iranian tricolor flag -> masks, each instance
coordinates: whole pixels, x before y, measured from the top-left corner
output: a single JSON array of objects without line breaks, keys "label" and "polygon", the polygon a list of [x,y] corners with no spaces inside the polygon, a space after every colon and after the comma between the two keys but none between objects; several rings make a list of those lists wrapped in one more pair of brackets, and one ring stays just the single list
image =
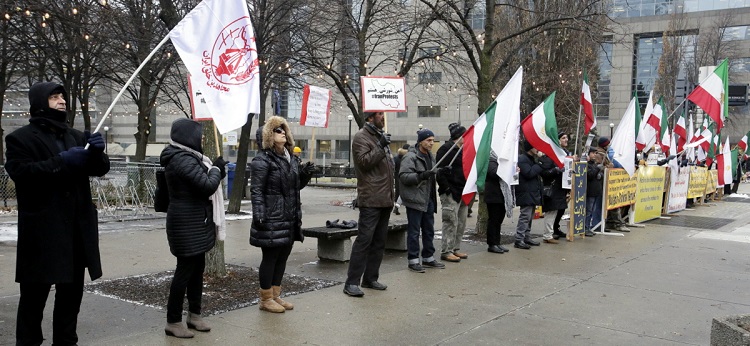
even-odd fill
[{"label": "iranian tricolor flag", "polygon": [[588,80],[587,73],[584,69],[584,76],[581,97],[580,101],[583,111],[585,115],[585,123],[584,134],[588,135],[591,130],[595,128],[597,124],[593,109],[593,104],[591,94],[590,86]]},{"label": "iranian tricolor flag", "polygon": [[729,138],[727,137],[721,154],[716,155],[718,175],[718,181],[719,185],[723,185],[732,183],[733,178],[734,166],[734,162],[736,162],[736,153],[733,161],[732,157],[733,155],[730,145]]},{"label": "iranian tricolor flag", "polygon": [[708,77],[697,86],[695,90],[688,95],[688,99],[697,105],[714,120],[717,125],[716,131],[719,132],[723,128],[728,112],[728,61],[726,58]]},{"label": "iranian tricolor flag", "polygon": [[683,150],[683,146],[687,143],[687,131],[685,117],[685,106],[683,112],[676,122],[673,134],[679,138],[676,141],[677,147],[677,151],[680,152]]},{"label": "iranian tricolor flag", "polygon": [[526,139],[531,143],[533,147],[542,152],[552,159],[558,167],[564,168],[564,160],[567,154],[561,147],[558,138],[558,132],[554,109],[554,105],[555,91],[549,97],[521,122],[521,128]]},{"label": "iranian tricolor flag", "polygon": [[668,117],[665,111],[666,109],[661,96],[655,109],[657,108],[661,110],[658,116],[660,119],[659,134],[659,138],[658,143],[660,144],[663,153],[667,153],[670,147],[671,139],[671,135],[669,130],[669,126]]},{"label": "iranian tricolor flag", "polygon": [[650,91],[646,108],[643,115],[643,121],[637,121],[641,119],[636,119],[636,139],[635,144],[638,151],[648,151],[656,142],[659,132],[653,124],[660,124],[660,117],[658,121],[650,121],[651,118],[655,110],[655,106],[653,102],[653,91]]},{"label": "iranian tricolor flag", "polygon": [[474,197],[475,192],[483,191],[489,162],[490,152],[494,151],[498,158],[498,169],[497,174],[506,184],[513,185],[518,159],[518,141],[520,121],[520,102],[523,70],[520,66],[515,74],[493,102],[488,108],[463,135],[464,141],[462,152],[463,169],[466,180],[462,195],[463,201],[468,205]]},{"label": "iranian tricolor flag", "polygon": [[745,153],[747,151],[748,143],[748,137],[749,139],[750,132],[747,132],[742,138],[738,144],[738,147],[742,149]]}]

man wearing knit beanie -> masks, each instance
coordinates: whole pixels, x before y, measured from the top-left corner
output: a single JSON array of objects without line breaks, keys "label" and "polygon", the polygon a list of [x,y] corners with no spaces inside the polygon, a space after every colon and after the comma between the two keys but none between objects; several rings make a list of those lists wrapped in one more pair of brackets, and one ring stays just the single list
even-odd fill
[{"label": "man wearing knit beanie", "polygon": [[437,151],[436,159],[440,162],[437,177],[439,187],[438,192],[442,207],[442,236],[441,259],[450,262],[458,262],[462,259],[467,259],[468,255],[459,251],[465,228],[468,208],[461,198],[466,181],[463,171],[461,150],[464,141],[462,135],[466,132],[466,128],[457,123],[451,123],[448,127],[450,135],[450,140],[445,142]]},{"label": "man wearing knit beanie", "polygon": [[518,156],[519,182],[515,189],[516,203],[520,208],[519,218],[516,231],[514,247],[522,249],[529,249],[533,246],[539,246],[540,243],[530,238],[530,230],[534,212],[537,205],[541,205],[541,196],[542,186],[540,178],[543,168],[538,162],[536,157],[538,152],[527,140],[524,140],[523,145],[525,153]]},{"label": "man wearing knit beanie", "polygon": [[[437,202],[435,184],[434,158],[431,151],[434,143],[434,133],[428,129],[424,129],[417,132],[417,142],[415,149],[406,154],[402,160],[399,172],[400,191],[403,204],[406,208],[408,224],[407,233],[408,268],[414,272],[425,273],[424,267],[441,269],[446,266],[433,257],[435,250],[433,242],[434,238],[434,215],[436,211]],[[420,233],[422,238],[421,261],[420,265]]]}]

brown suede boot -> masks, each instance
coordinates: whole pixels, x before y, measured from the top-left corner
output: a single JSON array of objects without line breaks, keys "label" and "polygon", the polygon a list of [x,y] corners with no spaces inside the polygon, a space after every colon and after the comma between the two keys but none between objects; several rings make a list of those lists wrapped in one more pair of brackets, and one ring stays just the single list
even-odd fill
[{"label": "brown suede boot", "polygon": [[176,323],[167,323],[165,330],[165,334],[169,336],[173,336],[179,338],[194,338],[194,333],[187,329],[185,325],[181,322]]},{"label": "brown suede boot", "polygon": [[260,294],[261,298],[259,304],[259,309],[271,312],[277,313],[281,313],[285,312],[285,308],[281,305],[274,301],[273,296],[273,289],[260,289]]},{"label": "brown suede boot", "polygon": [[188,314],[186,323],[188,328],[196,330],[202,332],[209,332],[211,329],[207,322],[206,322],[201,318],[200,314],[196,314],[191,312]]},{"label": "brown suede boot", "polygon": [[294,306],[294,305],[281,299],[280,297],[281,287],[279,286],[272,286],[274,301],[285,308],[285,310],[293,310]]}]

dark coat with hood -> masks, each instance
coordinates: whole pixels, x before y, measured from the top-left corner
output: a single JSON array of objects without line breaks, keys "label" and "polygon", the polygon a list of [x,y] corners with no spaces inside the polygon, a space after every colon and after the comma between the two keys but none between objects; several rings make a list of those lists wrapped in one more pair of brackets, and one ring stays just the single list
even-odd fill
[{"label": "dark coat with hood", "polygon": [[[460,202],[465,184],[466,184],[466,179],[463,171],[462,154],[458,146],[454,147],[454,140],[448,140],[438,149],[435,160],[440,161],[444,156],[445,158],[439,167],[446,167],[437,171],[438,194],[450,194],[454,201]],[[448,165],[453,159],[453,162],[449,168]]]},{"label": "dark coat with hood", "polygon": [[505,204],[505,199],[500,184],[501,178],[497,175],[497,171],[499,166],[496,155],[491,155],[489,161],[488,168],[486,176],[484,192],[484,197],[485,203],[500,204]]},{"label": "dark coat with hood", "polygon": [[[178,257],[187,257],[202,254],[210,250],[214,247],[216,239],[216,228],[213,218],[213,207],[210,198],[220,186],[222,178],[220,170],[206,167],[201,158],[194,153],[173,145],[169,145],[161,152],[160,163],[164,168],[169,192],[170,202],[167,212],[166,231],[171,253]],[[173,122],[170,135],[172,141],[202,153],[202,125],[195,121],[183,118]]]},{"label": "dark coat with hood", "polygon": [[[300,161],[291,155],[294,145],[293,137],[285,118],[274,116],[267,120],[262,130],[262,138],[258,138],[258,143],[262,143],[262,149],[251,162],[251,196],[253,215],[250,238],[250,244],[259,247],[276,247],[291,246],[294,241],[304,241],[301,230],[302,218],[300,190],[305,187],[311,179],[311,175],[303,173]],[[287,138],[284,155],[277,153],[274,149],[273,129],[283,127]]]},{"label": "dark coat with hood", "polygon": [[352,141],[353,158],[357,180],[357,203],[359,207],[382,208],[392,208],[394,204],[394,164],[390,150],[386,145],[385,149],[378,143],[382,134],[372,123],[368,123],[357,132]]},{"label": "dark coat with hood", "polygon": [[542,166],[538,164],[533,156],[527,153],[519,155],[518,164],[517,164],[520,170],[519,175],[519,183],[516,187],[515,191],[516,197],[516,204],[519,206],[537,206],[541,204],[541,195],[542,185],[540,179],[540,175],[543,170]]},{"label": "dark coat with hood", "polygon": [[18,234],[15,282],[52,283],[66,283],[74,281],[75,261],[85,264],[92,280],[101,277],[102,273],[98,240],[98,220],[96,206],[92,203],[89,176],[102,176],[110,170],[110,163],[106,154],[91,151],[83,169],[67,167],[59,153],[74,147],[84,147],[87,143],[85,134],[66,125],[67,113],[49,108],[48,96],[61,92],[65,94],[63,87],[55,83],[45,82],[36,84],[29,89],[31,123],[16,130],[6,137],[7,158],[5,169],[15,184],[18,204]]},{"label": "dark coat with hood", "polygon": [[435,159],[431,152],[424,154],[418,151],[419,143],[411,148],[407,154],[402,160],[399,174],[399,178],[401,197],[403,201],[403,205],[409,208],[418,210],[422,212],[427,212],[429,202],[433,201],[434,211],[437,214],[437,201],[435,183],[435,178],[431,176],[428,180],[423,180],[419,177],[421,173],[432,169],[435,162]]},{"label": "dark coat with hood", "polygon": [[549,211],[567,209],[567,196],[570,190],[564,189],[562,187],[563,173],[550,157],[545,156],[539,159],[539,161],[543,170],[541,174],[543,186],[551,186],[551,196],[542,196],[542,208],[544,212]]}]

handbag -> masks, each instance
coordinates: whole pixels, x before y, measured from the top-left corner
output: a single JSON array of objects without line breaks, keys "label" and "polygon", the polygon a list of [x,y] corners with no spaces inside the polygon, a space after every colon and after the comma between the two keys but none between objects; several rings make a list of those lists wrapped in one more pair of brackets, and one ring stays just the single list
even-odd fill
[{"label": "handbag", "polygon": [[157,212],[167,212],[170,200],[169,199],[169,191],[165,175],[165,171],[161,170],[155,172],[156,178],[156,187],[154,195],[154,210]]}]

